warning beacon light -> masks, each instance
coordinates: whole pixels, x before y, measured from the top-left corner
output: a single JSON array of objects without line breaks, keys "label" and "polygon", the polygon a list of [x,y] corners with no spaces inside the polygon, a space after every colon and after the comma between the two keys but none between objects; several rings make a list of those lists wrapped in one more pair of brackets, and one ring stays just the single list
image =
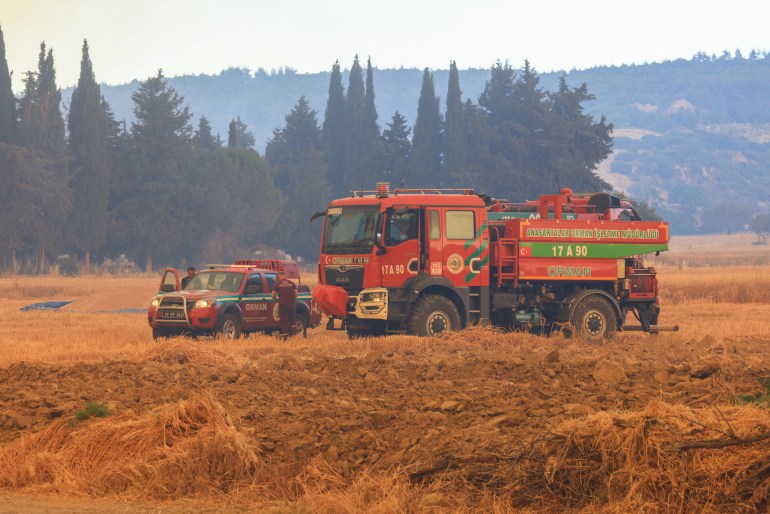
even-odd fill
[{"label": "warning beacon light", "polygon": [[389,195],[389,182],[376,182],[376,198],[387,198]]}]

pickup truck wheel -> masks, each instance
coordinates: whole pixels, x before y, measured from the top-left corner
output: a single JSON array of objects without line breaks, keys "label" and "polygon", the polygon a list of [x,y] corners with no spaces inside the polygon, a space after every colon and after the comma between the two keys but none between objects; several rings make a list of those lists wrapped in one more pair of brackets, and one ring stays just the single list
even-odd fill
[{"label": "pickup truck wheel", "polygon": [[152,327],[152,335],[153,339],[157,341],[158,339],[163,338],[171,337],[171,333],[169,329],[165,327]]},{"label": "pickup truck wheel", "polygon": [[600,296],[592,295],[585,298],[578,304],[574,311],[570,321],[576,336],[584,339],[590,342],[600,342],[604,340],[609,340],[613,338],[617,329],[617,317],[612,307],[609,302]]},{"label": "pickup truck wheel", "polygon": [[294,330],[294,334],[300,334],[304,337],[307,337],[307,330],[310,325],[309,319],[306,314],[302,313],[297,313],[295,316]]},{"label": "pickup truck wheel", "polygon": [[452,331],[461,329],[461,321],[459,312],[453,302],[444,296],[436,295],[425,295],[416,301],[406,322],[406,332],[411,335],[426,336],[440,336]]},{"label": "pickup truck wheel", "polygon": [[241,334],[241,323],[239,318],[236,314],[228,313],[223,316],[215,333],[221,334],[225,338],[235,340],[240,338]]}]

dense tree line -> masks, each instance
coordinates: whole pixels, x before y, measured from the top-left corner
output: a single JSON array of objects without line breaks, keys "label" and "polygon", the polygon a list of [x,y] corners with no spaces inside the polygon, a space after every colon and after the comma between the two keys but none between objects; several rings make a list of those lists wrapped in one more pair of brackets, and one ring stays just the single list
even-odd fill
[{"label": "dense tree line", "polygon": [[356,56],[344,87],[339,62],[332,67],[323,122],[306,97],[302,95],[267,142],[264,157],[254,150],[255,137],[240,115],[230,120],[226,142],[213,132],[209,119],[201,114],[194,129],[194,116],[183,97],[161,72],[138,83],[131,95],[134,122],[117,121],[99,88],[86,40],[82,47],[81,74],[64,119],[61,113],[61,93],[56,84],[53,51],[41,44],[37,71],[25,73],[23,96],[17,100],[13,95],[0,31],[0,198],[5,208],[0,215],[0,234],[6,242],[1,255],[5,269],[14,271],[29,262],[41,273],[54,255],[75,254],[88,272],[94,257],[114,257],[124,254],[149,269],[168,264],[200,263],[252,256],[258,246],[272,246],[312,260],[317,254],[321,226],[308,224],[310,216],[334,197],[350,194],[351,189],[372,189],[377,181],[388,180],[395,187],[428,188],[473,188],[517,201],[567,185],[577,189],[607,189],[593,169],[610,152],[612,125],[583,112],[583,103],[594,99],[585,86],[570,87],[563,76],[556,91],[542,89],[537,71],[526,61],[521,71],[499,62],[493,66],[477,104],[463,97],[456,64],[452,61],[444,116],[430,69],[423,70],[414,126],[397,110],[381,128],[375,101],[375,69],[369,59],[364,69]]}]

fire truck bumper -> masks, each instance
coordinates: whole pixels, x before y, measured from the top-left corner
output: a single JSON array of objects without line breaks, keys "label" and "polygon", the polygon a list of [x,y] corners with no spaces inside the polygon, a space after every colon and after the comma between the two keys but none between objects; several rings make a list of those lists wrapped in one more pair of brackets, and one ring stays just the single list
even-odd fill
[{"label": "fire truck bumper", "polygon": [[362,290],[356,297],[350,297],[348,304],[348,314],[356,317],[360,319],[383,320],[388,320],[388,293],[387,289],[381,288],[371,288]]}]

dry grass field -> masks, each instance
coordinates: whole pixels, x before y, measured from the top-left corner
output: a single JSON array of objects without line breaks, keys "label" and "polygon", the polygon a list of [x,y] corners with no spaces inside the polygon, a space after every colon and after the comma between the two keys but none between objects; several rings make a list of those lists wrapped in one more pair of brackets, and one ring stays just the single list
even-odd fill
[{"label": "dry grass field", "polygon": [[[3,313],[0,346],[0,512],[243,512],[487,512],[768,511],[770,502],[770,415],[760,380],[770,375],[770,248],[753,246],[747,234],[729,237],[674,239],[671,252],[657,258],[662,290],[662,324],[680,324],[681,331],[657,336],[626,332],[605,345],[472,328],[440,340],[402,336],[350,341],[338,332],[312,329],[307,339],[252,336],[234,343],[208,338],[153,341],[144,313],[103,311],[122,302],[141,305],[153,295],[159,277],[0,277],[0,307]],[[67,310],[21,312],[22,306],[49,300],[74,300]]]}]

